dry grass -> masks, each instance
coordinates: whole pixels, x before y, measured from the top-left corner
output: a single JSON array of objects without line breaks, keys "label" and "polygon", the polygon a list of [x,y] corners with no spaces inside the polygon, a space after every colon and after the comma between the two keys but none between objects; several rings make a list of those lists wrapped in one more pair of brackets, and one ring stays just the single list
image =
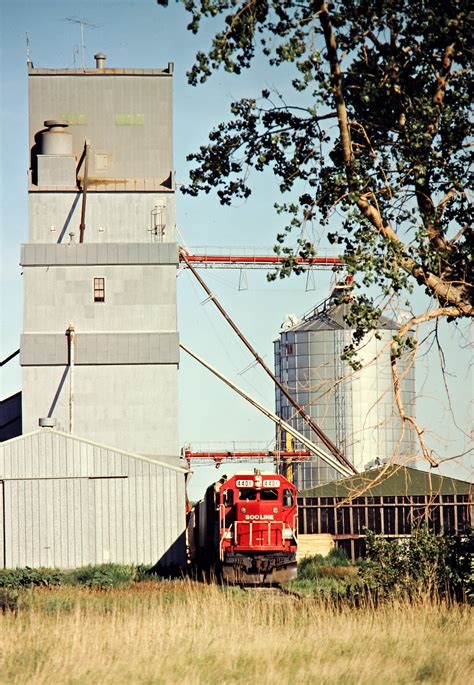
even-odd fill
[{"label": "dry grass", "polygon": [[185,581],[140,584],[131,588],[103,593],[75,588],[29,591],[24,600],[24,609],[0,617],[0,683],[118,684],[133,683],[155,684],[296,683],[334,684],[379,683],[389,684],[418,683],[466,684],[474,681],[472,609],[466,606],[449,607],[430,603],[388,605],[377,609],[334,609],[313,600],[300,600],[268,592],[225,591],[215,586],[205,586]]}]

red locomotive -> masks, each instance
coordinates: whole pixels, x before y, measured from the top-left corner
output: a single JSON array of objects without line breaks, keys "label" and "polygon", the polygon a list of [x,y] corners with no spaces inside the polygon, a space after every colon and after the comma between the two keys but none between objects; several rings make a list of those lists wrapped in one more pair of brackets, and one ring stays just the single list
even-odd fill
[{"label": "red locomotive", "polygon": [[208,487],[204,498],[192,508],[188,526],[188,538],[191,561],[195,568],[230,583],[255,584],[284,582],[296,578],[297,520],[297,488],[281,475],[256,471],[251,473],[242,473],[228,478],[224,476],[216,483]]}]

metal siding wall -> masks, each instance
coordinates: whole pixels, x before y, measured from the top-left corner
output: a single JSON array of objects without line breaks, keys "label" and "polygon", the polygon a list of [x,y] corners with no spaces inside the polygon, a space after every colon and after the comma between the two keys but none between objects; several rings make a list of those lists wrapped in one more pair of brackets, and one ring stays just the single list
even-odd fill
[{"label": "metal siding wall", "polygon": [[163,522],[165,515],[164,487],[157,481],[155,489],[157,505],[157,520],[158,532],[157,549],[158,555],[164,551],[166,542],[165,539],[165,529],[162,522]]},{"label": "metal siding wall", "polygon": [[[82,75],[72,74],[59,76],[35,74],[30,74],[29,80],[30,128],[30,145],[34,145],[34,135],[44,128],[44,119],[60,119],[69,114],[82,115],[84,123],[71,124],[68,131],[73,134],[73,150],[78,160],[82,152],[86,138],[91,140],[91,176],[100,176],[101,172],[94,169],[95,152],[109,155],[109,166],[104,176],[120,179],[166,179],[173,168],[172,159],[172,78],[165,75],[152,76],[128,75],[103,75],[99,72],[95,75]],[[143,115],[143,124],[138,126],[117,126],[116,115]]]},{"label": "metal siding wall", "polygon": [[45,266],[69,266],[128,265],[172,265],[177,266],[179,262],[177,243],[106,243],[102,245],[87,243],[55,244],[28,243],[21,246],[21,258],[20,263],[22,267]]},{"label": "metal siding wall", "polygon": [[157,503],[156,491],[157,485],[157,477],[154,475],[149,478],[147,485],[147,496],[148,500],[149,522],[148,528],[149,542],[149,558],[157,558],[158,546],[157,542],[158,534],[158,523],[156,515]]},{"label": "metal siding wall", "polygon": [[[5,525],[7,553],[6,560],[1,560],[7,567],[24,566],[51,566],[70,568],[109,561],[117,563],[183,563],[185,518],[184,473],[46,430],[0,445],[0,478],[21,478],[5,481]],[[129,476],[125,478],[110,478],[106,476]]]},{"label": "metal siding wall", "polygon": [[118,560],[123,561],[123,556],[122,546],[120,543],[118,533],[118,520],[121,514],[120,499],[121,491],[123,487],[123,481],[120,479],[112,479],[105,481],[107,485],[109,504],[107,512],[109,521],[109,552],[110,556]]},{"label": "metal siding wall", "polygon": [[136,547],[136,551],[137,557],[144,558],[144,539],[145,535],[144,526],[144,515],[143,488],[144,470],[145,464],[141,462],[136,462],[135,466],[136,468],[136,476],[134,480],[136,489],[135,493],[136,515],[136,528],[137,532]]},{"label": "metal siding wall", "polygon": [[[335,444],[339,446],[359,470],[375,458],[392,458],[396,461],[401,458],[415,454],[414,433],[407,428],[402,438],[402,425],[395,406],[389,356],[387,346],[394,331],[382,329],[378,331],[382,339],[378,341],[373,334],[362,344],[359,356],[366,365],[361,371],[350,375],[344,382],[334,387],[335,380],[346,375],[349,371],[347,364],[337,364],[335,360],[344,345],[350,342],[351,331],[335,328],[280,333],[275,366],[278,376]],[[294,465],[294,482],[301,490],[337,478],[335,470],[328,467],[317,458],[308,463]],[[415,415],[415,380],[413,367],[404,375],[409,359],[405,357],[398,361],[402,395],[408,414]],[[294,413],[286,398],[277,393],[277,413],[308,437],[315,437],[300,417],[289,418]],[[288,354],[287,345],[291,345],[293,354]],[[343,418],[342,423],[338,421],[338,416]]]},{"label": "metal siding wall", "polygon": [[[83,334],[116,333],[167,333],[176,331],[176,267],[172,265],[108,265],[104,266],[49,267],[43,266],[24,268],[24,291],[25,297],[24,334],[64,334],[70,321],[74,322],[78,332]],[[105,278],[105,302],[94,303],[93,280],[96,276]]]},{"label": "metal siding wall", "polygon": [[[136,247],[138,243],[146,248],[149,255],[154,259],[156,255],[156,247],[161,252],[176,239],[175,192],[163,193],[159,191],[152,193],[126,192],[95,192],[90,190],[87,195],[87,224],[85,236],[87,241],[85,250],[69,245],[69,232],[76,230],[80,222],[81,208],[80,193],[33,192],[29,196],[29,242],[38,244],[38,248],[33,250],[30,243],[26,252],[30,258],[35,254],[35,261],[43,259],[60,260],[66,258],[68,265],[77,263],[77,250],[85,252],[90,260],[89,264],[97,263],[98,258],[97,245],[106,245],[107,253],[106,261],[111,260],[116,247],[117,263],[129,264],[131,259],[137,260],[142,258]],[[150,231],[153,211],[156,201],[165,205],[161,219],[165,227],[164,236],[154,237]],[[176,248],[172,248],[171,259],[176,261]],[[47,246],[54,248],[54,254],[47,250]],[[131,244],[130,250],[127,243]]]},{"label": "metal siding wall", "polygon": [[[158,340],[155,335],[117,337],[117,332],[176,331],[176,277],[177,247],[175,241],[175,203],[172,144],[172,74],[151,70],[104,71],[49,73],[29,69],[29,117],[30,147],[47,118],[67,118],[76,160],[81,156],[86,138],[91,140],[86,244],[65,245],[70,231],[77,229],[81,208],[81,195],[74,186],[70,192],[44,192],[30,184],[29,203],[29,239],[37,245],[24,245],[23,255],[30,264],[44,265],[25,269],[25,333],[59,333],[59,339],[48,341],[26,335],[22,341],[22,358],[35,366],[23,369],[23,427],[26,432],[36,429],[38,417],[50,415],[64,370],[40,365],[66,363],[64,328],[71,319],[80,331],[98,332],[102,335],[77,340],[76,401],[75,430],[91,439],[143,454],[177,454],[176,407],[177,340]],[[98,308],[92,303],[91,278],[98,275],[106,278],[106,304]],[[63,429],[68,425],[67,398],[68,377],[53,412]],[[133,405],[142,416],[141,428],[130,414]],[[155,235],[151,230],[156,224],[164,225],[164,236]],[[96,154],[108,156],[107,170],[96,159]],[[148,363],[164,362],[167,368],[150,370]],[[83,347],[86,363],[102,366],[90,368],[80,366]],[[98,406],[92,396],[101,388]],[[117,388],[130,388],[129,393],[117,392]],[[41,301],[34,300],[36,292],[41,292]],[[115,331],[105,338],[103,331]]]},{"label": "metal siding wall", "polygon": [[[80,366],[86,365],[155,364],[179,364],[179,347],[178,334],[174,332],[151,333],[147,332],[135,333],[116,333],[98,333],[94,334],[80,333],[76,338],[76,352],[75,365]],[[21,335],[21,351],[20,362],[22,366],[68,366],[68,343],[65,332],[49,334],[30,333]]]},{"label": "metal siding wall", "polygon": [[[175,455],[179,453],[176,426],[177,388],[177,366],[173,364],[159,365],[125,365],[77,366],[75,370],[76,385],[75,396],[75,430],[77,435],[105,444],[114,445],[120,450],[146,455]],[[39,417],[48,415],[59,387],[64,368],[58,367],[23,367],[23,408],[24,430],[31,431],[37,428]],[[69,412],[69,379],[67,376],[54,408],[54,415],[62,429],[67,431]],[[100,403],[98,407],[92,396],[96,392],[100,388]],[[136,418],[137,412],[141,417],[141,423],[137,423]],[[127,388],[127,395],[123,394],[123,388]],[[54,368],[58,374],[53,375]],[[135,412],[130,411],[135,406]]]},{"label": "metal siding wall", "polygon": [[169,501],[170,503],[169,520],[170,542],[170,550],[169,555],[170,563],[176,563],[176,551],[173,546],[173,541],[177,538],[178,534],[176,523],[176,513],[172,503],[176,500],[175,473],[168,471],[169,481]]}]

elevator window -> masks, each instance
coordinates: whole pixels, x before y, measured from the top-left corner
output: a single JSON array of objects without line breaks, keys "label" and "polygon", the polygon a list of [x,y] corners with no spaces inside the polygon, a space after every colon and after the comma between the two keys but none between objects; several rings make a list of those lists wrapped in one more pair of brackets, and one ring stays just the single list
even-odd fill
[{"label": "elevator window", "polygon": [[94,302],[105,302],[105,278],[94,278]]}]

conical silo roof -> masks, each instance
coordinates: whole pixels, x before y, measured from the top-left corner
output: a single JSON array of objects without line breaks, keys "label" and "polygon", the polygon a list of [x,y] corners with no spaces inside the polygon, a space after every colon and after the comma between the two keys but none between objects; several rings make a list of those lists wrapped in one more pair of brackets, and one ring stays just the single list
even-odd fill
[{"label": "conical silo roof", "polygon": [[[315,331],[345,329],[351,328],[344,320],[350,309],[350,304],[346,303],[332,304],[329,302],[314,311],[305,317],[303,321],[291,328],[291,332]],[[394,321],[386,317],[380,316],[376,329],[395,330],[399,328],[398,324]]]}]

